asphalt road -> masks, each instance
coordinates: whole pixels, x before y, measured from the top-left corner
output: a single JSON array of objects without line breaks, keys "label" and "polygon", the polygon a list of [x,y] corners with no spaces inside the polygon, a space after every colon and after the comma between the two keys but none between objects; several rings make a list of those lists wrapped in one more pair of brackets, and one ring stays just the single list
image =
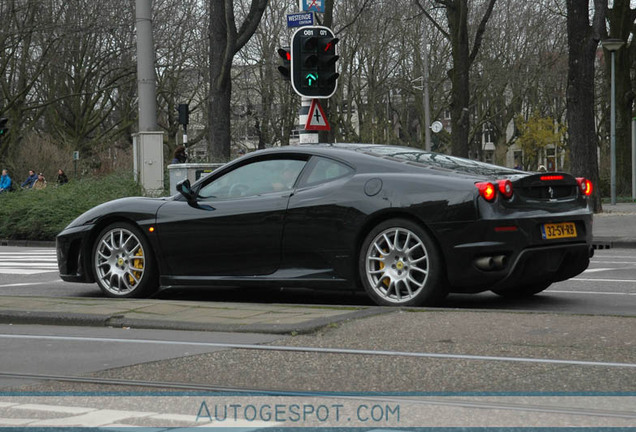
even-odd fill
[{"label": "asphalt road", "polygon": [[[276,394],[285,415],[276,416],[276,426],[318,425],[380,427],[403,426],[492,426],[495,418],[497,426],[584,426],[631,426],[635,423],[636,359],[634,318],[636,309],[636,249],[612,249],[598,251],[588,271],[572,280],[556,284],[543,294],[523,301],[505,300],[493,294],[451,295],[442,307],[401,310],[328,325],[310,334],[283,335],[0,324],[0,415],[0,426],[198,426],[215,416],[204,408],[222,405],[271,406],[271,401],[262,396]],[[102,297],[96,286],[63,283],[56,277],[50,248],[0,248],[0,296]],[[303,290],[227,289],[204,291],[177,291],[160,293],[158,299],[263,303],[349,305],[370,304],[364,295]],[[309,410],[323,405],[332,408],[329,423],[316,418],[316,411],[300,422],[290,422],[292,406],[300,404]],[[243,410],[232,426],[273,426],[266,418],[250,420],[251,411]],[[184,391],[166,402],[156,392]],[[377,405],[378,422],[370,422],[370,412],[362,410]],[[343,415],[334,419],[334,407],[341,405]],[[314,392],[329,392],[324,401]],[[395,424],[396,409],[403,419]],[[217,396],[222,388],[232,393]],[[30,262],[35,255],[41,264]],[[530,400],[519,399],[530,393]]]},{"label": "asphalt road", "polygon": [[[633,316],[636,312],[636,249],[598,249],[588,270],[574,279],[555,284],[542,294],[532,298],[519,300],[504,299],[490,292],[473,295],[450,295],[441,306],[447,308],[526,311],[535,312],[567,312],[581,314],[595,314]],[[61,281],[56,273],[54,250],[49,248],[0,247],[0,295],[21,296],[36,296],[101,298],[102,294],[96,284],[74,284]],[[217,288],[208,290],[172,290],[159,293],[156,299],[186,300],[208,302],[233,302],[344,305],[372,305],[364,293],[341,292],[300,289],[240,288]],[[39,257],[42,263],[41,267],[25,262],[30,257]]]}]

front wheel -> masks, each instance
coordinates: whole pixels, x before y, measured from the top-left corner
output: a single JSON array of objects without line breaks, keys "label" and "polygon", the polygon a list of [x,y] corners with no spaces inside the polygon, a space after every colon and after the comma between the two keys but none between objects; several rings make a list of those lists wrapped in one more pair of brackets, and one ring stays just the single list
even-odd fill
[{"label": "front wheel", "polygon": [[432,305],[442,300],[448,293],[444,275],[441,256],[435,244],[427,233],[415,223],[402,219],[392,219],[379,224],[367,236],[361,248],[359,260],[359,270],[362,283],[369,297],[379,305],[400,306],[409,306]]},{"label": "front wheel", "polygon": [[134,297],[142,297],[156,290],[158,283],[151,248],[147,241],[139,229],[129,223],[114,223],[105,228],[98,236],[93,248],[93,269],[96,281],[105,295],[109,297],[127,298]]}]

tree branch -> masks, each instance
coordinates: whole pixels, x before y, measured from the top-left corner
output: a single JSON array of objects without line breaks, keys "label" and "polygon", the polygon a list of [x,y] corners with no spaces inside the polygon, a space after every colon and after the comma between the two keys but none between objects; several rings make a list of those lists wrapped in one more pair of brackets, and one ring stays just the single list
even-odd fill
[{"label": "tree branch", "polygon": [[[252,0],[250,10],[239,31],[236,40],[234,48],[234,54],[236,54],[249,40],[257,28],[261,20],[263,14],[268,4],[268,0]],[[232,0],[226,0],[226,2],[232,3]]]},{"label": "tree branch", "polygon": [[446,39],[450,39],[450,34],[442,28],[432,16],[426,11],[422,5],[421,6],[420,0],[414,0],[415,4],[419,7],[422,12],[427,18],[443,35]]},{"label": "tree branch", "polygon": [[496,0],[490,0],[486,12],[481,21],[477,30],[473,47],[472,51],[469,57],[469,65],[471,65],[476,57],[480,48],[483,39],[483,35],[485,31],[486,25],[492,13]]}]

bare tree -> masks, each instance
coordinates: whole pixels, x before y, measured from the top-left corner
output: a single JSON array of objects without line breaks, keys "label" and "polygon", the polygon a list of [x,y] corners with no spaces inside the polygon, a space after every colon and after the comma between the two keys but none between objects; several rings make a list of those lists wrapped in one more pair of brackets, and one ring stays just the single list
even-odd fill
[{"label": "bare tree", "polygon": [[450,41],[452,53],[453,66],[449,73],[452,84],[451,111],[452,134],[451,139],[451,153],[455,156],[469,157],[470,106],[470,87],[469,78],[470,68],[480,49],[487,22],[491,15],[496,0],[488,0],[484,12],[474,36],[472,50],[469,45],[468,19],[469,15],[468,0],[433,0],[434,3],[445,8],[448,26],[448,31],[444,30],[442,26],[434,20],[419,0],[414,1],[428,18],[435,22],[436,27],[442,31]]},{"label": "bare tree", "polygon": [[[483,45],[471,71],[471,104],[475,106],[471,140],[479,142],[484,129],[488,130],[496,148],[495,161],[504,165],[507,152],[516,139],[516,135],[510,133],[513,119],[520,115],[526,120],[536,113],[565,123],[567,59],[567,45],[564,16],[554,12],[548,2],[532,0],[519,0],[513,3],[509,2],[501,3],[494,11],[489,24],[492,30],[484,39]],[[523,166],[532,169],[537,168],[529,166],[527,157]]]},{"label": "bare tree", "polygon": [[[626,45],[615,53],[616,116],[616,185],[618,194],[629,194],[631,189],[631,174],[632,170],[631,163],[631,124],[634,101],[636,94],[633,88],[632,76],[633,72],[633,66],[636,61],[636,46],[633,42],[633,38],[636,31],[636,8],[632,8],[630,0],[613,0],[613,7],[607,10],[607,19],[609,30],[609,37],[623,40]],[[611,62],[607,61],[605,70],[608,77],[610,73]],[[610,54],[605,50],[608,60]],[[604,94],[609,95],[609,89]]]},{"label": "bare tree", "polygon": [[[594,64],[596,57],[596,52],[605,24],[606,0],[594,0],[594,11],[592,24],[590,24],[589,1],[575,0],[567,0],[567,26],[569,53],[567,98],[568,104],[567,114],[570,138],[572,165],[572,174],[579,176],[583,176],[591,180],[595,185],[599,185],[599,173],[597,159],[597,150],[598,146],[596,134],[594,128],[595,121],[594,104]],[[595,213],[602,210],[598,187],[593,196],[593,206]]]},{"label": "bare tree", "polygon": [[232,87],[231,74],[232,62],[237,52],[244,46],[254,33],[268,4],[268,0],[252,0],[249,11],[245,17],[241,26],[237,28],[233,0],[209,0],[209,32],[210,44],[209,48],[210,86],[208,121],[209,127],[209,154],[212,159],[218,161],[227,161],[230,157],[231,129],[231,97]]}]

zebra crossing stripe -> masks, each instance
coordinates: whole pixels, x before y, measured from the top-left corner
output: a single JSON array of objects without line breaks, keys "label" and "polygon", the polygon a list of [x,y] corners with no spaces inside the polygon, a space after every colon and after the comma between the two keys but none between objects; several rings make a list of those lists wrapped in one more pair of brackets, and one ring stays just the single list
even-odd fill
[{"label": "zebra crossing stripe", "polygon": [[57,263],[57,259],[55,250],[34,250],[25,252],[0,252],[0,274],[30,275],[35,274],[51,272],[55,272],[58,270]]}]

